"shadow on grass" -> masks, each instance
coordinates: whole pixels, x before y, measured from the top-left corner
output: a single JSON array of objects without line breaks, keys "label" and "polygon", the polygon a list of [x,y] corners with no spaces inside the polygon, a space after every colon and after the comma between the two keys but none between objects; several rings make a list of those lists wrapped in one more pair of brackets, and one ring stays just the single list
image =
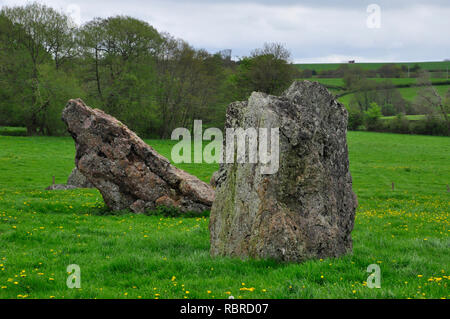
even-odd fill
[{"label": "shadow on grass", "polygon": [[27,136],[27,133],[26,128],[22,127],[12,127],[0,126],[0,136]]},{"label": "shadow on grass", "polygon": [[[170,217],[177,218],[189,218],[210,217],[210,211],[204,211],[200,213],[192,211],[184,212],[174,207],[159,206],[153,210],[148,210],[143,213],[143,215],[150,216]],[[105,206],[100,208],[93,208],[89,211],[92,215],[107,216],[119,216],[124,215],[137,214],[128,209],[118,210],[111,210]]]}]

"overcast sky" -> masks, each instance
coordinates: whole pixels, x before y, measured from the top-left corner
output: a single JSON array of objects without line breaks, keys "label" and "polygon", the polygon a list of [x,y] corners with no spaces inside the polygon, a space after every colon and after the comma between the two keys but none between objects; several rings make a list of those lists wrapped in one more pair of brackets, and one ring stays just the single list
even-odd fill
[{"label": "overcast sky", "polygon": [[[252,49],[262,46],[264,42],[281,42],[291,51],[293,61],[301,63],[340,62],[354,59],[358,62],[441,61],[446,58],[450,58],[450,0],[403,0],[379,1],[351,0],[347,1],[293,0],[270,1],[266,0],[195,0],[191,1],[167,0],[40,0],[40,2],[69,13],[82,24],[95,17],[106,17],[114,15],[129,15],[146,21],[160,31],[165,31],[188,42],[196,48],[205,48],[212,53],[224,49],[232,49],[232,55],[238,57],[248,55]],[[16,0],[0,0],[1,5],[23,5],[30,1]],[[376,4],[380,10],[378,15],[377,7],[367,8],[371,4]]]}]

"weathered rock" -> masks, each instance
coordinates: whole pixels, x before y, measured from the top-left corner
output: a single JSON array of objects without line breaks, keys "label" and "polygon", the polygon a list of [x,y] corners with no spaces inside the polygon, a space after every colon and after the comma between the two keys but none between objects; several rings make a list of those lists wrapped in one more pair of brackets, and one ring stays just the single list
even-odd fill
[{"label": "weathered rock", "polygon": [[78,188],[94,188],[94,185],[88,181],[86,177],[75,167],[72,171],[68,178],[67,183],[67,185],[72,185]]},{"label": "weathered rock", "polygon": [[217,186],[218,182],[221,177],[219,174],[223,171],[218,170],[220,171],[218,171],[214,172],[211,177],[210,181],[210,185],[215,188]]},{"label": "weathered rock", "polygon": [[352,188],[352,180],[349,170],[348,150],[346,139],[347,112],[344,106],[335,100],[325,87],[316,82],[303,81],[294,83],[279,97],[254,92],[247,102],[235,102],[228,106],[225,127],[241,127],[245,129],[250,127],[279,128],[279,169],[274,175],[261,174],[260,168],[262,164],[222,164],[218,173],[213,176],[216,187],[216,198],[212,207],[210,222],[211,244],[210,255],[264,258],[273,258],[278,260],[299,262],[312,258],[336,257],[352,251],[351,232],[353,228],[357,200]]},{"label": "weathered rock", "polygon": [[137,212],[155,208],[158,204],[171,205],[183,211],[201,212],[210,208],[214,199],[214,191],[208,184],[170,164],[168,160],[142,141],[138,136],[118,120],[98,109],[92,109],[85,105],[81,99],[69,101],[62,114],[62,118],[74,140],[76,145],[76,152],[75,163],[78,169],[101,193],[107,206],[113,210],[130,209]]}]

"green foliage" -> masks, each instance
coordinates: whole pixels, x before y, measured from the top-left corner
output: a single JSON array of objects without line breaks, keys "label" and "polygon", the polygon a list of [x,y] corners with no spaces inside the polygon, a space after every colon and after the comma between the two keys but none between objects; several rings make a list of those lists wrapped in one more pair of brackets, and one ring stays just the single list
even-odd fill
[{"label": "green foliage", "polygon": [[364,120],[363,113],[359,111],[360,110],[354,108],[350,108],[348,112],[348,129],[351,130],[357,130],[362,124],[363,126]]},{"label": "green foliage", "polygon": [[64,124],[61,120],[61,113],[65,105],[69,99],[77,97],[85,99],[85,94],[77,80],[70,74],[57,69],[53,64],[41,64],[38,68],[38,82],[39,84],[37,89],[38,95],[38,104],[46,106],[41,110],[37,122],[39,126],[39,132],[44,135],[61,135],[66,132],[66,128]]},{"label": "green foliage", "polygon": [[381,109],[375,102],[372,102],[368,110],[364,112],[364,121],[367,128],[367,129],[372,130],[376,128],[379,121],[379,118],[382,116]]},{"label": "green foliage", "polygon": [[391,116],[396,114],[396,110],[393,104],[389,103],[383,105],[381,111],[383,116]]},{"label": "green foliage", "polygon": [[194,119],[202,119],[205,125],[218,124],[223,125],[225,109],[233,94],[226,82],[234,68],[234,62],[218,54],[213,55],[203,50],[196,50],[184,41],[176,39],[167,34],[161,34],[146,22],[126,16],[117,16],[104,19],[97,18],[85,24],[80,29],[75,28],[66,14],[38,3],[34,3],[23,6],[3,7],[0,16],[0,84],[0,106],[1,124],[22,126],[26,127],[29,135],[60,135],[65,131],[59,118],[61,110],[69,98],[83,97],[89,106],[102,109],[118,118],[140,135],[167,138],[175,127],[191,127]]},{"label": "green foliage", "polygon": [[255,50],[251,57],[245,57],[239,62],[239,66],[235,75],[230,78],[231,85],[234,92],[234,100],[240,100],[245,99],[254,91],[275,95],[281,94],[292,82],[296,75],[296,69],[288,62],[289,56],[289,52],[282,46],[278,44],[265,44],[263,48]]},{"label": "green foliage", "polygon": [[404,114],[400,113],[389,123],[390,131],[396,133],[401,133],[405,134],[410,133],[409,121],[408,120],[405,116]]}]

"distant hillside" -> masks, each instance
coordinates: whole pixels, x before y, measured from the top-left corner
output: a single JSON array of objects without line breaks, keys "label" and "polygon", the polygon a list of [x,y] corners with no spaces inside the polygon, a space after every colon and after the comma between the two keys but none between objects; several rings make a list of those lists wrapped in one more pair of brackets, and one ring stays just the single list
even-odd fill
[{"label": "distant hillside", "polygon": [[450,61],[437,61],[435,62],[409,62],[387,63],[356,63],[352,64],[344,63],[327,63],[295,64],[298,68],[303,70],[308,69],[315,70],[316,72],[324,70],[335,70],[341,65],[345,64],[351,66],[358,66],[364,69],[369,70],[373,70],[377,69],[381,66],[387,64],[395,64],[399,66],[403,65],[413,67],[417,64],[423,69],[430,71],[442,71],[447,69],[447,67],[450,68]]}]

